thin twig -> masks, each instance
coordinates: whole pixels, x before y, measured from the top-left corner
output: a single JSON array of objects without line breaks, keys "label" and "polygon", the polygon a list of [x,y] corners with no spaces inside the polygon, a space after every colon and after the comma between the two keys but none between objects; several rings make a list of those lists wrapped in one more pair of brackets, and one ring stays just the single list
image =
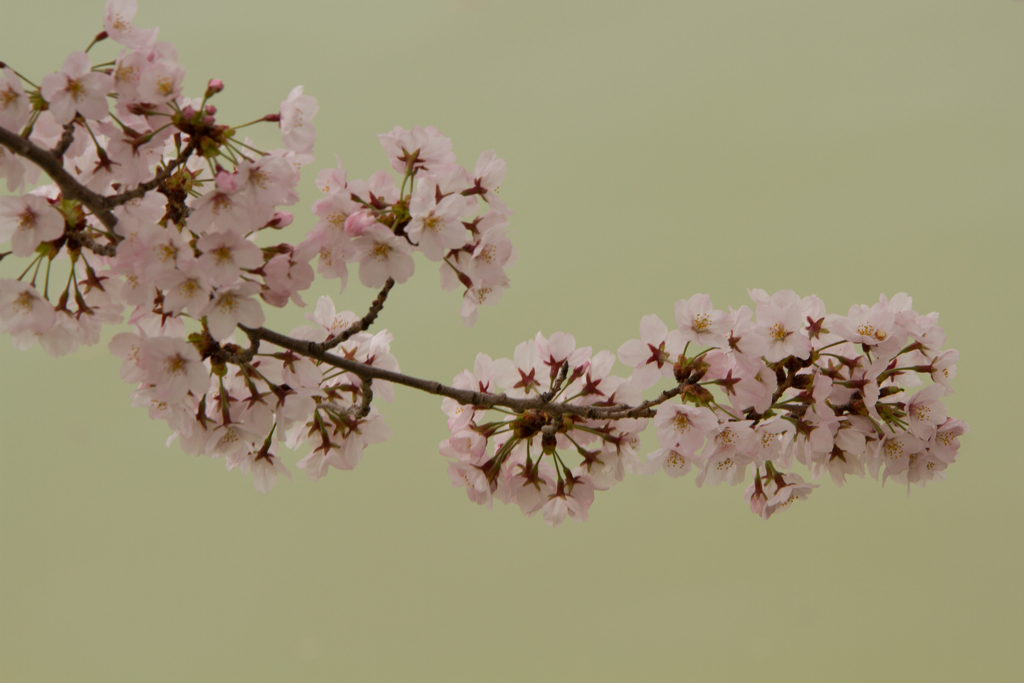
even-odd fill
[{"label": "thin twig", "polygon": [[368,378],[363,378],[361,384],[362,398],[358,410],[352,415],[357,419],[365,418],[369,414],[373,398],[372,385],[372,380]]},{"label": "thin twig", "polygon": [[367,329],[371,326],[382,309],[389,293],[395,282],[392,278],[388,278],[384,286],[373,302],[367,314],[357,322],[351,325],[338,335],[322,343],[316,345],[315,350],[319,353],[323,353],[346,341],[354,335]]}]

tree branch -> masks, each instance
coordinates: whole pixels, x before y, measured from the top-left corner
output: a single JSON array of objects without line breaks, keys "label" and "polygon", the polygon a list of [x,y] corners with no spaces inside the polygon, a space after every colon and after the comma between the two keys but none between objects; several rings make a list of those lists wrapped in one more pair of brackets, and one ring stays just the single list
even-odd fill
[{"label": "tree branch", "polygon": [[65,124],[61,138],[56,145],[50,152],[56,159],[60,160],[72,143],[74,139],[74,121]]},{"label": "tree branch", "polygon": [[447,397],[465,405],[471,405],[482,409],[505,407],[519,413],[529,410],[536,410],[558,415],[574,415],[593,420],[653,417],[654,413],[653,407],[679,394],[683,388],[679,387],[664,392],[659,397],[635,406],[622,405],[610,406],[584,406],[565,403],[550,402],[542,396],[530,398],[516,398],[501,394],[491,394],[459,389],[442,384],[436,381],[422,379],[372,366],[318,350],[319,343],[300,340],[263,328],[249,328],[239,325],[254,345],[262,340],[310,358],[354,374],[363,379],[380,379],[436,395]]}]

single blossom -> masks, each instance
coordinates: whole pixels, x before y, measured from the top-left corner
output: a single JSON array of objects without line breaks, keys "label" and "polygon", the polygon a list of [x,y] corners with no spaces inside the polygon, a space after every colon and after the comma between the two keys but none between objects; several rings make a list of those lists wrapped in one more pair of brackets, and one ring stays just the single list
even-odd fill
[{"label": "single blossom", "polygon": [[286,100],[281,102],[280,111],[280,127],[284,144],[289,149],[299,153],[308,154],[312,152],[315,141],[316,132],[312,122],[319,109],[316,98],[303,94],[303,86],[295,86],[289,94]]},{"label": "single blossom", "polygon": [[0,279],[0,331],[16,335],[26,331],[36,334],[42,334],[50,330],[56,324],[56,315],[53,307],[30,283],[7,279]]},{"label": "single blossom", "polygon": [[11,241],[12,250],[16,256],[25,257],[30,256],[42,242],[56,240],[64,234],[65,224],[63,215],[52,206],[45,197],[34,195],[0,197],[0,242]]},{"label": "single blossom", "polygon": [[113,78],[103,73],[92,71],[88,55],[83,50],[71,53],[66,59],[60,72],[45,76],[40,83],[40,92],[47,102],[56,122],[60,125],[70,122],[78,113],[87,119],[98,120],[108,116],[107,93],[113,90]]},{"label": "single blossom", "polygon": [[678,328],[678,334],[683,342],[691,342],[704,346],[720,347],[726,345],[726,339],[725,335],[729,328],[729,320],[723,311],[713,310],[710,297],[705,294],[696,294],[687,299],[677,301],[675,305],[675,318]]},{"label": "single blossom", "polygon": [[28,122],[31,112],[31,105],[19,78],[11,68],[5,66],[0,73],[0,126],[10,131],[18,132]]},{"label": "single blossom", "polygon": [[137,11],[137,0],[107,0],[105,8],[104,29],[108,37],[130,49],[136,50],[145,48],[155,42],[158,28],[144,29],[135,26],[132,21]]},{"label": "single blossom", "polygon": [[252,296],[260,292],[261,286],[257,283],[247,281],[230,287],[218,289],[199,314],[206,317],[209,330],[214,339],[220,341],[230,337],[237,325],[241,324],[250,327],[260,327],[265,319],[262,307]]},{"label": "single blossom", "polygon": [[424,128],[415,125],[411,132],[396,126],[391,132],[378,135],[381,144],[389,158],[393,169],[400,173],[415,173],[419,171],[435,172],[455,162],[455,156],[452,152],[452,144],[450,139],[444,136],[435,128],[431,126]]},{"label": "single blossom", "polygon": [[366,287],[377,288],[382,287],[388,278],[392,278],[398,283],[405,283],[413,273],[414,262],[410,253],[411,249],[406,241],[397,237],[384,225],[374,224],[352,242],[360,254],[359,267],[359,279]]},{"label": "single blossom", "polygon": [[180,338],[162,337],[151,337],[141,342],[139,366],[145,374],[145,382],[153,386],[157,398],[164,403],[176,403],[184,399],[189,392],[196,396],[204,395],[209,384],[209,371],[192,345]]}]

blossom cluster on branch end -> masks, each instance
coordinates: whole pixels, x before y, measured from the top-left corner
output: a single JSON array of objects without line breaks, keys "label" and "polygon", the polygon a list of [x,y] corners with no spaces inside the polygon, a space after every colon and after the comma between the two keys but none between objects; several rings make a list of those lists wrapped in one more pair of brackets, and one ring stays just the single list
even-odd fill
[{"label": "blossom cluster on branch end", "polygon": [[[512,360],[478,355],[474,369],[457,375],[453,385],[487,394],[534,397],[590,410],[539,409],[489,414],[486,406],[467,406],[449,399],[444,402],[451,436],[440,444],[453,484],[465,488],[471,501],[490,506],[493,499],[517,504],[526,516],[541,512],[547,524],[558,526],[567,516],[584,522],[596,491],[610,490],[629,473],[650,475],[662,469],[673,478],[695,471],[696,485],[741,484],[749,473],[754,479],[744,494],[752,512],[766,519],[818,487],[790,469],[799,462],[814,482],[827,472],[839,487],[848,475],[896,480],[908,487],[943,479],[959,448],[958,437],[969,431],[966,422],[948,417],[942,397],[951,392],[959,352],[940,349],[946,339],[934,315],[918,315],[905,293],[869,306],[853,306],[846,317],[826,313],[821,299],[784,292],[750,291],[757,309],[714,310],[709,296],[701,294],[676,302],[674,330],[653,314],[642,318],[639,338],[625,342],[618,350],[618,358],[633,371],[628,378],[611,374],[615,355],[577,347],[572,335],[557,333],[518,344]],[[639,461],[639,435],[653,421],[660,447]],[[676,386],[641,404],[640,393],[666,377]],[[935,383],[913,393],[926,377]]]}]

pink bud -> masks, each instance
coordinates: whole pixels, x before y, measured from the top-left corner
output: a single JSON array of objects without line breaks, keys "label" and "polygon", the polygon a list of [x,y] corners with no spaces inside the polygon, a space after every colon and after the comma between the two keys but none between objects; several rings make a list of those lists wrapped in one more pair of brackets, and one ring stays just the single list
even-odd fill
[{"label": "pink bud", "polygon": [[292,223],[294,218],[293,213],[286,211],[277,211],[271,220],[267,223],[266,227],[274,229],[281,229],[286,227]]},{"label": "pink bud", "polygon": [[222,81],[218,79],[211,79],[208,83],[207,89],[204,97],[210,97],[215,94],[220,92],[224,90],[224,85]]},{"label": "pink bud", "polygon": [[217,111],[216,107],[213,105],[207,105],[205,108],[205,112],[210,115],[215,115]]},{"label": "pink bud", "polygon": [[346,233],[353,237],[359,236],[367,229],[376,222],[376,218],[362,211],[349,215],[344,224],[344,229]]}]

